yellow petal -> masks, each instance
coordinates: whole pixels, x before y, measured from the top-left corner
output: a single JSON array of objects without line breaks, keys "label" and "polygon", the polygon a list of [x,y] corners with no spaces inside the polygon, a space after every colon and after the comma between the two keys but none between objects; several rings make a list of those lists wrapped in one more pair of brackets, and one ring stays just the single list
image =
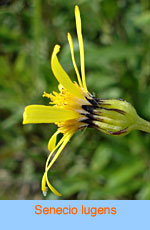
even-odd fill
[{"label": "yellow petal", "polygon": [[64,148],[69,141],[73,134],[72,132],[71,134],[65,135],[62,139],[64,138],[64,140],[62,144],[59,148],[52,160],[51,160],[49,164],[46,168],[45,175],[46,173],[46,181],[48,186],[53,193],[58,196],[61,196],[61,194],[50,184],[47,174],[50,169],[54,163],[57,159],[58,157],[61,153]]},{"label": "yellow petal", "polygon": [[62,196],[62,194],[57,191],[50,183],[47,176],[47,172],[45,173],[46,175],[46,181],[49,188],[54,194],[58,196]]},{"label": "yellow petal", "polygon": [[[61,195],[50,183],[48,179],[46,171],[47,172],[48,172],[47,168],[48,168],[49,161],[51,160],[51,157],[54,153],[64,141],[66,139],[66,135],[64,135],[60,140],[58,143],[53,149],[50,153],[47,159],[45,168],[45,172],[42,179],[41,188],[42,191],[44,196],[46,196],[47,191],[46,182],[48,186],[52,192],[56,195],[61,196]],[[61,133],[59,132],[61,131],[57,130],[52,137],[52,139],[54,135],[58,135],[58,133]]]},{"label": "yellow petal", "polygon": [[64,141],[66,137],[66,135],[63,135],[63,136],[57,144],[50,153],[47,159],[45,167],[45,172],[47,168],[50,160],[51,160],[51,158],[54,153]]},{"label": "yellow petal", "polygon": [[55,107],[55,106],[34,105],[33,105],[30,105],[26,107],[24,112],[23,115],[23,124],[36,123],[52,123],[64,121],[77,118],[78,117],[78,113],[75,112],[70,110],[67,110]]},{"label": "yellow petal", "polygon": [[81,20],[79,8],[76,4],[75,9],[75,15],[76,25],[77,33],[79,44],[80,54],[81,68],[82,78],[83,86],[86,92],[88,92],[85,79],[85,67],[84,52],[84,45],[83,41],[82,32]]},{"label": "yellow petal", "polygon": [[48,149],[50,152],[53,151],[53,150],[56,146],[57,136],[60,132],[61,131],[57,130],[50,139],[48,143]]},{"label": "yellow petal", "polygon": [[63,87],[65,88],[75,96],[78,97],[82,97],[81,92],[76,86],[70,79],[69,77],[60,64],[58,60],[57,55],[60,49],[60,46],[58,45],[57,44],[54,48],[52,55],[51,62],[51,64],[52,70],[56,78]]},{"label": "yellow petal", "polygon": [[73,41],[70,33],[68,33],[68,40],[70,47],[71,54],[72,60],[74,67],[77,77],[78,81],[80,86],[83,87],[82,84],[80,75],[77,67],[74,54],[74,50]]},{"label": "yellow petal", "polygon": [[48,180],[46,172],[45,172],[42,179],[41,188],[42,191],[44,196],[48,195],[47,194],[47,191],[46,182],[48,186],[53,193],[58,196],[62,196],[49,182],[49,180]]},{"label": "yellow petal", "polygon": [[[65,135],[63,138],[63,142],[61,146],[59,148],[52,160],[51,162],[50,160],[50,162],[46,169],[48,171],[54,163],[64,148],[72,136],[74,134],[68,134],[70,135]],[[60,141],[61,143],[61,140]]]},{"label": "yellow petal", "polygon": [[46,181],[46,175],[45,172],[42,178],[41,189],[43,193],[43,194],[45,197],[47,192]]}]

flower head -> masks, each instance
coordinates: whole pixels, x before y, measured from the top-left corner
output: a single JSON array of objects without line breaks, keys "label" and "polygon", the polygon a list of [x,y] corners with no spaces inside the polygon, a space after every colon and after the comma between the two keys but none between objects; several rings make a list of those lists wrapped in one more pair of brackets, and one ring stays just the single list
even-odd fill
[{"label": "flower head", "polygon": [[[49,106],[39,105],[30,105],[26,107],[23,116],[23,124],[36,123],[54,123],[59,127],[50,139],[48,145],[48,149],[50,153],[46,161],[45,170],[42,180],[42,190],[44,195],[46,195],[47,187],[48,186],[52,192],[61,197],[61,194],[50,184],[48,177],[48,172],[66,145],[77,130],[87,127],[94,127],[109,135],[124,135],[135,129],[139,129],[150,132],[150,127],[149,123],[140,118],[133,107],[127,102],[123,100],[105,100],[96,98],[88,92],[86,84],[85,76],[84,47],[82,33],[80,13],[78,6],[75,6],[75,16],[77,33],[80,52],[81,71],[79,71],[75,60],[73,42],[71,35],[68,32],[68,40],[70,48],[72,60],[78,81],[73,83],[58,61],[57,55],[60,49],[59,45],[55,45],[51,59],[51,67],[54,74],[59,83],[58,88],[59,92],[48,93],[44,92],[43,97],[49,98],[51,102]],[[62,137],[57,143],[57,136],[62,133]]]}]

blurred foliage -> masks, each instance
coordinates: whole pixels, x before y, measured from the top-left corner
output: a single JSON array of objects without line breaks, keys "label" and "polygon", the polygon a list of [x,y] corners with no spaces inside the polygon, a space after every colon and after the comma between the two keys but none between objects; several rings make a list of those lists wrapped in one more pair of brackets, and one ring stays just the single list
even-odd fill
[{"label": "blurred foliage", "polygon": [[[86,60],[86,74],[89,91],[95,93],[97,97],[112,98],[122,98],[130,102],[136,109],[139,115],[150,121],[150,21],[149,4],[147,0],[72,0],[0,0],[0,104],[0,199],[43,199],[40,188],[40,184],[48,153],[47,146],[49,138],[56,129],[55,125],[44,124],[22,126],[22,114],[25,106],[31,104],[43,104],[48,105],[49,100],[41,97],[43,91],[50,92],[57,89],[57,82],[51,71],[50,64],[50,58],[54,44],[61,44],[62,48],[59,57],[63,66],[70,76],[75,80],[75,75],[71,60],[69,48],[66,35],[68,31],[72,34],[75,44],[75,54],[79,64],[79,54],[74,17],[74,5],[78,4],[81,10]],[[105,135],[94,129],[89,129],[79,132],[74,136],[53,167],[50,174],[50,180],[64,195],[61,199],[150,199],[150,135],[136,131],[124,137],[113,137]],[[50,192],[46,199],[60,199]]]}]

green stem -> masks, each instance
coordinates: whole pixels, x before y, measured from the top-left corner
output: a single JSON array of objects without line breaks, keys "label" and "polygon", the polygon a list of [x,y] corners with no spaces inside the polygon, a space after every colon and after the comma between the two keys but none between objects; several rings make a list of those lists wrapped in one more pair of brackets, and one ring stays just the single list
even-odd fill
[{"label": "green stem", "polygon": [[142,131],[150,133],[150,122],[147,121],[139,117],[139,122],[138,120],[137,128]]}]

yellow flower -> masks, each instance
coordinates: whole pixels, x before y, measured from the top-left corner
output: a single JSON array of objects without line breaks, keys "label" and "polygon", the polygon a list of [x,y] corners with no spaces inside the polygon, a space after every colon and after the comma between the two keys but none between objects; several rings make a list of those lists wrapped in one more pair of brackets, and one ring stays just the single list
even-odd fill
[{"label": "yellow flower", "polygon": [[[121,100],[105,100],[96,98],[88,92],[86,84],[85,76],[84,47],[82,33],[80,13],[78,6],[75,6],[75,16],[77,33],[80,52],[81,72],[81,76],[77,67],[74,55],[73,41],[69,32],[68,35],[68,39],[70,47],[73,65],[77,76],[78,82],[72,82],[71,80],[58,61],[57,55],[60,49],[59,45],[55,45],[51,59],[51,67],[54,74],[59,83],[58,88],[60,93],[54,92],[51,94],[44,92],[43,97],[50,98],[52,106],[36,105],[30,105],[26,107],[23,116],[23,124],[36,123],[54,123],[59,127],[50,139],[48,145],[48,149],[50,152],[46,162],[45,171],[42,180],[42,190],[44,195],[46,195],[47,189],[46,184],[55,195],[62,196],[50,183],[48,177],[48,172],[66,145],[77,130],[87,127],[94,127],[109,135],[125,135],[134,129],[138,129],[150,132],[150,124],[139,117],[133,107],[128,102]],[[63,136],[57,144],[57,136],[61,133]]]},{"label": "yellow flower", "polygon": [[[60,64],[58,60],[57,55],[59,53],[60,47],[58,44],[54,48],[51,59],[51,67],[54,74],[59,83],[58,88],[60,93],[54,92],[50,94],[44,92],[43,97],[47,97],[51,100],[50,104],[54,106],[35,105],[26,106],[23,116],[23,124],[36,123],[54,123],[58,126],[58,130],[54,134],[49,141],[48,146],[50,153],[47,160],[45,168],[45,172],[43,176],[42,183],[42,190],[45,195],[46,191],[46,183],[52,192],[61,197],[61,195],[50,183],[48,179],[48,172],[70,139],[77,130],[90,125],[82,121],[88,118],[84,115],[85,111],[82,106],[91,106],[91,102],[92,98],[87,89],[85,78],[84,50],[84,46],[83,42],[82,33],[80,13],[78,6],[75,6],[75,15],[77,32],[79,44],[80,51],[81,67],[81,77],[77,67],[74,55],[74,50],[72,36],[68,32],[68,39],[70,47],[71,52],[72,60],[74,66],[78,81],[78,83],[71,81],[69,77]],[[61,139],[57,144],[57,137],[59,133],[63,134]],[[55,152],[55,154],[52,160],[50,159]]]}]

